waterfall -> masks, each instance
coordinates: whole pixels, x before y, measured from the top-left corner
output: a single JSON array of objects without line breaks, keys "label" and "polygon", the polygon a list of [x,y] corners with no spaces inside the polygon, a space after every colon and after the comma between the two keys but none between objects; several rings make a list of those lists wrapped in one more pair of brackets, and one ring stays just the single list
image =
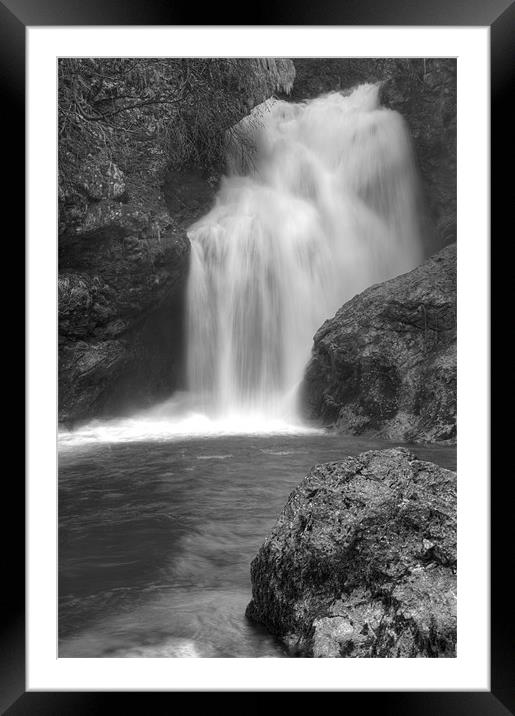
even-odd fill
[{"label": "waterfall", "polygon": [[71,449],[83,443],[165,439],[209,435],[310,433],[317,430],[301,423],[296,403],[297,389],[310,356],[313,335],[326,319],[333,316],[341,305],[368,286],[415,268],[423,259],[417,208],[417,177],[408,130],[400,114],[379,105],[379,85],[363,85],[348,93],[332,93],[301,104],[271,100],[257,107],[230,132],[227,150],[227,176],[223,179],[213,209],[190,228],[191,262],[187,293],[187,352],[188,390],[130,417],[94,422],[61,436],[60,445]]},{"label": "waterfall", "polygon": [[417,210],[417,177],[407,126],[399,113],[380,106],[378,85],[367,84],[349,93],[333,93],[302,103],[271,100],[258,107],[232,130],[228,150],[228,175],[223,179],[213,209],[190,228],[191,263],[187,297],[187,363],[189,391],[201,413],[217,418],[255,416],[296,419],[295,393],[309,357],[314,333],[348,299],[370,285],[412,269],[423,259]]}]

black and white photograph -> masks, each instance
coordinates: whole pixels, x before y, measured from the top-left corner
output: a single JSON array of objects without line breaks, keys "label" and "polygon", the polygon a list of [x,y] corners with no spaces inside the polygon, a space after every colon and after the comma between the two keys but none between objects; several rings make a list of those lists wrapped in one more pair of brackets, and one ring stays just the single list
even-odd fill
[{"label": "black and white photograph", "polygon": [[[0,0],[0,77],[4,125],[5,268],[25,271],[25,297],[9,304],[25,313],[4,329],[5,349],[25,344],[25,394],[11,369],[6,388],[15,388],[4,445],[4,581],[0,644],[0,713],[10,716],[100,713],[131,709],[160,713],[176,708],[176,694],[246,693],[278,693],[337,692],[344,709],[379,711],[384,716],[509,716],[514,710],[511,554],[510,480],[494,463],[510,451],[491,449],[502,433],[491,428],[491,380],[510,373],[492,372],[491,320],[509,300],[492,312],[492,249],[511,233],[510,152],[515,4],[510,0],[452,0],[250,5],[242,16],[227,6],[197,6],[159,0]],[[10,416],[17,405],[25,405],[25,477],[11,444],[20,424]]]},{"label": "black and white photograph", "polygon": [[457,62],[455,57],[88,57],[58,58],[58,658],[455,658],[457,639],[457,261]]}]

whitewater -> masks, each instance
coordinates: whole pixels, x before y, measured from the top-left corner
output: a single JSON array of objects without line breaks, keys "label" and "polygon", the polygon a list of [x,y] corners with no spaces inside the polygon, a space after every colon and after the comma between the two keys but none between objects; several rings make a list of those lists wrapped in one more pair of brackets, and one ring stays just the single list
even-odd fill
[{"label": "whitewater", "polygon": [[116,420],[98,421],[59,435],[62,446],[91,441],[113,442],[207,435],[315,433],[314,429],[303,424],[297,397],[316,331],[342,304],[367,287],[413,269],[423,258],[418,206],[419,196],[417,173],[408,128],[400,114],[380,105],[379,84],[366,84],[346,93],[337,91],[302,103],[270,100],[257,107],[231,131],[227,149],[227,174],[222,180],[213,208],[189,229],[191,257],[186,306],[186,390],[149,409]]}]

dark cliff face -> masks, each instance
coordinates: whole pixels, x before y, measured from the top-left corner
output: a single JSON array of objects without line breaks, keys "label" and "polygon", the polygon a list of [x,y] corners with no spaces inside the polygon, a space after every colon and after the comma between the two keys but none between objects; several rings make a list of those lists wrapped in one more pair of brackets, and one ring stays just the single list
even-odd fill
[{"label": "dark cliff face", "polygon": [[252,599],[247,609],[247,617],[261,624],[283,641],[292,655],[322,657],[454,657],[456,653],[456,473],[428,462],[421,462],[405,448],[369,452],[337,462],[315,466],[294,491],[251,565]]},{"label": "dark cliff face", "polygon": [[[126,177],[114,164],[94,164],[95,175],[88,185],[87,199],[82,207],[73,204],[74,211],[63,210],[59,248],[59,413],[61,421],[68,423],[94,416],[115,414],[134,405],[144,405],[168,394],[181,383],[183,370],[183,306],[188,267],[189,243],[186,233],[187,216],[181,222],[170,216],[160,189],[151,175]],[[105,178],[108,171],[116,174],[118,186],[114,189]]]},{"label": "dark cliff face", "polygon": [[456,244],[442,250],[413,271],[369,288],[342,306],[335,316],[324,323],[315,336],[312,356],[307,368],[301,390],[302,403],[307,417],[327,425],[333,425],[344,432],[380,435],[388,439],[408,441],[456,442]]},{"label": "dark cliff face", "polygon": [[115,415],[163,399],[184,383],[184,309],[190,246],[186,229],[211,208],[221,167],[217,163],[227,127],[276,91],[289,91],[295,73],[291,61],[262,59],[245,61],[235,60],[64,60],[59,68],[60,95],[59,196],[59,420],[68,425],[95,417]]},{"label": "dark cliff face", "polygon": [[381,100],[384,105],[401,113],[409,127],[422,180],[423,194],[421,204],[425,230],[426,256],[430,255],[441,248],[456,241],[456,59],[385,59],[337,58],[331,59],[295,59],[296,77],[292,94],[292,101],[307,99],[329,91],[345,90],[363,82],[381,82]]}]

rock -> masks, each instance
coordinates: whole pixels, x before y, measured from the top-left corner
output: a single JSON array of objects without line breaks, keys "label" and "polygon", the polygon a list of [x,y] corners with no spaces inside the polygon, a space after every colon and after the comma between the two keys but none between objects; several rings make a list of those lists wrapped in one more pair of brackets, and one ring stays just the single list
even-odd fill
[{"label": "rock", "polygon": [[420,461],[404,447],[368,452],[336,462],[315,466],[291,494],[275,525],[251,564],[252,598],[246,613],[249,619],[264,626],[284,643],[291,655],[325,657],[453,657],[456,649],[456,474],[429,462]]},{"label": "rock", "polygon": [[126,185],[123,172],[111,161],[95,161],[91,156],[88,161],[83,163],[81,170],[75,178],[75,182],[78,188],[83,191],[90,200],[95,201],[99,201],[102,199],[111,199],[122,201],[126,193]]},{"label": "rock", "polygon": [[189,226],[210,210],[213,203],[219,183],[219,177],[205,172],[194,166],[189,166],[176,170],[171,169],[166,175],[164,185],[164,195],[168,210],[171,216],[185,225]]},{"label": "rock", "polygon": [[115,380],[123,372],[128,360],[127,350],[124,342],[115,340],[104,340],[88,342],[80,341],[74,344],[65,344],[60,346],[59,357],[59,380],[60,384],[59,399],[59,409],[61,420],[67,421],[86,416],[90,413],[92,407],[98,404],[104,390],[106,382]]},{"label": "rock", "polygon": [[324,92],[346,90],[365,82],[381,82],[381,100],[384,105],[401,113],[407,122],[411,135],[424,189],[420,210],[424,213],[426,257],[444,246],[456,242],[456,171],[457,167],[456,120],[456,60],[452,58],[409,59],[325,58],[316,60],[295,58],[294,63],[296,72],[291,99],[297,101],[310,98]]},{"label": "rock", "polygon": [[[148,167],[140,162],[131,174],[123,176],[111,165],[108,181],[102,172],[105,165],[99,156],[77,180],[83,189],[84,203],[77,202],[76,194],[68,207],[64,199],[61,206],[59,248],[59,421],[69,426],[92,417],[115,415],[128,408],[146,405],[170,393],[180,385],[182,374],[183,295],[186,284],[190,246],[186,231],[188,216],[176,217],[170,215],[157,177],[147,172]],[[157,325],[158,316],[164,325]]]},{"label": "rock", "polygon": [[342,306],[333,318],[326,321],[315,335],[313,351],[301,388],[301,398],[306,417],[345,432],[380,436],[391,440],[441,442],[456,442],[456,245],[450,245],[412,271],[367,289]]},{"label": "rock", "polygon": [[144,404],[172,391],[179,383],[182,366],[182,303],[188,265],[189,243],[185,234],[171,234],[160,236],[125,235],[121,232],[104,230],[83,236],[63,248],[59,281],[59,414],[61,422],[68,424],[96,415],[109,415],[132,403]]}]

